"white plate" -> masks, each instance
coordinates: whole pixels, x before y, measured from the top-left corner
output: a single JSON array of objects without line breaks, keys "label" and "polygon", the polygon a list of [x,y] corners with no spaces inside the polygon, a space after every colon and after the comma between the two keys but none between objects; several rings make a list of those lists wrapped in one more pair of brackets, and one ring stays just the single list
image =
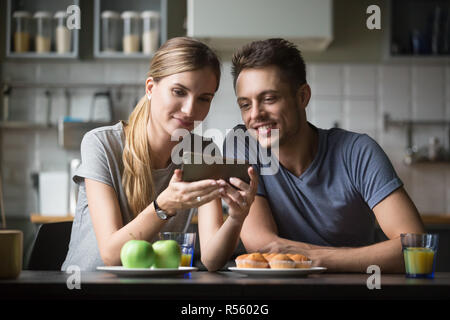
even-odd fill
[{"label": "white plate", "polygon": [[126,268],[122,266],[102,266],[97,268],[97,270],[102,271],[106,271],[115,274],[119,276],[143,276],[147,277],[170,276],[179,275],[199,270],[197,267],[180,267],[176,269],[174,268],[168,268],[164,269],[164,268],[159,269],[141,268]]},{"label": "white plate", "polygon": [[300,268],[281,269],[259,268],[245,268],[229,267],[228,269],[231,271],[243,274],[250,276],[260,276],[271,277],[275,276],[280,277],[300,277],[305,276],[309,274],[313,274],[322,273],[328,269],[324,267]]}]

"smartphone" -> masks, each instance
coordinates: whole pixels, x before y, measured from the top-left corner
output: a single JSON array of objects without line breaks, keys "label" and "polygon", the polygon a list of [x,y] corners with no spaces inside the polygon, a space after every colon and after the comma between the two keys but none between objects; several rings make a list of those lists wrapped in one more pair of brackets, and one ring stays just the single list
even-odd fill
[{"label": "smartphone", "polygon": [[241,159],[239,164],[236,159],[220,157],[213,157],[208,155],[204,155],[200,153],[185,152],[183,155],[183,163],[182,167],[183,173],[182,172],[183,181],[190,182],[208,179],[213,179],[217,180],[222,179],[229,183],[229,178],[235,177],[240,179],[248,184],[250,183],[250,178],[248,174],[248,169],[251,165],[247,162],[243,163]]}]

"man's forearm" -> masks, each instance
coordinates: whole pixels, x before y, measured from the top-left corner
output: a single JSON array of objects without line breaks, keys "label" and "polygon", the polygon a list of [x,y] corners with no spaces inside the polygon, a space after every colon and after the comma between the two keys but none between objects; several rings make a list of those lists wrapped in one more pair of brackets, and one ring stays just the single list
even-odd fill
[{"label": "man's forearm", "polygon": [[400,239],[396,238],[365,247],[351,248],[342,248],[324,247],[308,250],[309,255],[312,260],[314,265],[319,265],[327,267],[332,272],[366,272],[368,266],[373,265],[378,265],[383,273],[397,273],[404,272],[404,263]]},{"label": "man's forearm", "polygon": [[314,266],[323,266],[328,268],[328,271],[335,272],[366,272],[368,266],[373,265],[378,265],[383,273],[397,273],[404,272],[404,262],[402,254],[401,242],[399,238],[392,239],[368,246],[355,248],[343,247],[329,247],[313,245],[279,238],[277,245],[273,244],[270,251],[287,252],[293,253],[298,252],[304,254],[312,260]]}]

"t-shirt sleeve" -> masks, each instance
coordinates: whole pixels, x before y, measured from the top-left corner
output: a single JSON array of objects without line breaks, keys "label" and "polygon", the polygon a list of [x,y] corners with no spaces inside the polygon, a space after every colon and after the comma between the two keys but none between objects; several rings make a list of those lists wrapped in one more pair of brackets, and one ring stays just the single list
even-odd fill
[{"label": "t-shirt sleeve", "polygon": [[355,140],[350,149],[349,159],[350,165],[349,169],[355,186],[371,209],[394,191],[404,184],[397,175],[388,157],[376,141],[367,135],[363,134],[358,136]]},{"label": "t-shirt sleeve", "polygon": [[109,185],[114,187],[111,175],[111,172],[105,147],[97,136],[93,132],[89,132],[84,135],[81,144],[81,164],[74,173],[73,177],[73,181],[79,184],[84,182],[84,178],[95,180]]},{"label": "t-shirt sleeve", "polygon": [[264,180],[261,174],[260,173],[260,169],[258,166],[254,165],[253,166],[258,175],[258,183],[256,195],[266,197],[266,190]]}]

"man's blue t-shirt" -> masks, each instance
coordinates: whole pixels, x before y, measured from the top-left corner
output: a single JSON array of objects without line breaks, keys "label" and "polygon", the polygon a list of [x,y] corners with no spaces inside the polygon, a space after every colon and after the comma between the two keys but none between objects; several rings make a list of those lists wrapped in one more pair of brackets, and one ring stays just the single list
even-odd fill
[{"label": "man's blue t-shirt", "polygon": [[[278,228],[278,235],[283,238],[319,245],[356,247],[375,243],[375,218],[372,208],[394,191],[403,185],[387,156],[378,144],[366,134],[360,134],[336,128],[328,130],[317,128],[310,124],[318,134],[318,149],[314,159],[307,169],[298,177],[279,164],[279,171],[275,174],[261,175],[264,166],[260,163],[253,165],[259,174],[258,195],[266,198],[271,208],[272,214]],[[244,132],[246,126],[238,125],[230,132],[224,142],[224,156],[242,159],[254,159],[256,152],[255,145],[260,148],[259,144],[248,143],[244,136],[235,132]],[[271,161],[276,160],[272,154]],[[230,144],[234,140],[236,144]]]}]

